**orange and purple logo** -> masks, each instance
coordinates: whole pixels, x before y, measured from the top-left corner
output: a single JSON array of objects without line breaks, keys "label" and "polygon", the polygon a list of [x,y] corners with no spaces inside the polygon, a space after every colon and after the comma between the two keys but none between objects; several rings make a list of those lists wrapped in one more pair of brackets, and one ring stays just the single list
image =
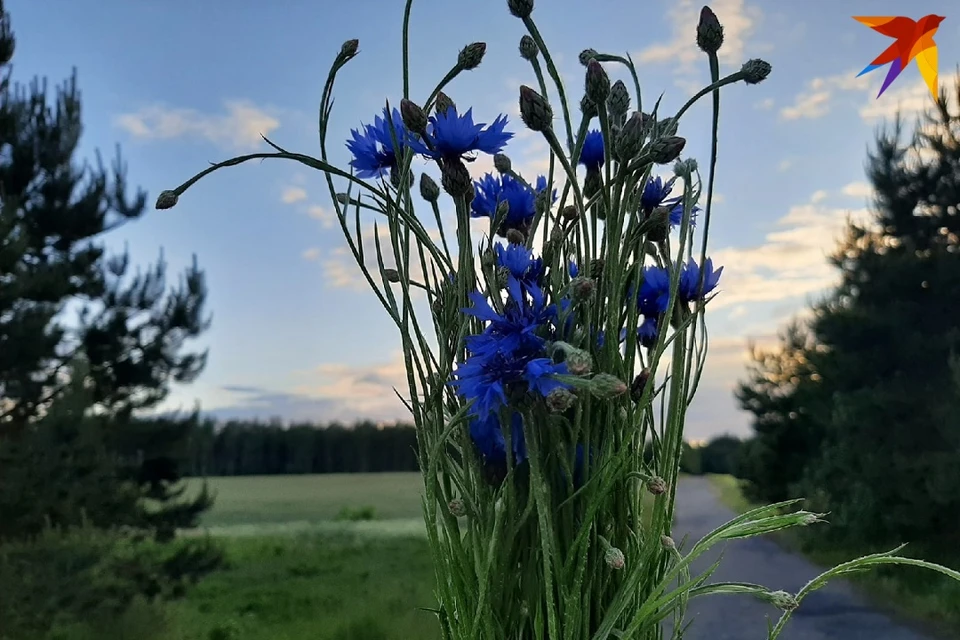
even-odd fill
[{"label": "orange and purple logo", "polygon": [[945,17],[932,14],[924,17],[917,21],[905,17],[873,16],[853,16],[855,20],[886,36],[897,40],[871,62],[857,77],[861,76],[887,64],[892,63],[877,98],[879,98],[911,61],[915,60],[922,76],[935,100],[938,98],[938,58],[937,47],[933,37]]}]

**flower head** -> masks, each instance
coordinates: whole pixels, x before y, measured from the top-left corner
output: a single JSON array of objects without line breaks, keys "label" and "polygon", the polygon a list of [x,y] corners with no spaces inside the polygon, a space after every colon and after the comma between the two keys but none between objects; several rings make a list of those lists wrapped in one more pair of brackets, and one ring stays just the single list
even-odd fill
[{"label": "flower head", "polygon": [[[536,195],[546,189],[546,178],[542,176],[538,178],[535,189],[531,189],[520,181],[508,174],[497,176],[488,173],[474,183],[475,194],[471,206],[471,216],[496,218],[497,210],[501,203],[507,203],[508,211],[502,228],[497,230],[498,235],[504,235],[508,229],[525,230],[532,220],[536,212]],[[556,190],[553,191],[553,200],[556,200]]]},{"label": "flower head", "polygon": [[357,172],[359,178],[372,178],[379,177],[397,165],[398,150],[394,147],[394,137],[402,152],[403,145],[411,143],[409,134],[403,123],[400,112],[395,108],[390,115],[385,107],[382,116],[376,116],[373,125],[362,125],[360,129],[351,130],[351,138],[345,144],[354,157],[349,163]]},{"label": "flower head", "polygon": [[[641,196],[641,208],[649,215],[656,207],[664,207],[670,210],[669,222],[671,226],[678,226],[682,223],[683,215],[683,209],[682,196],[670,197],[672,190],[677,178],[674,177],[665,182],[660,176],[647,181]],[[699,208],[694,205],[691,215],[691,224],[695,220],[695,216],[699,212]]]},{"label": "flower head", "polygon": [[[495,414],[491,414],[483,419],[475,418],[470,424],[469,430],[471,438],[486,463],[503,466],[506,462],[506,444],[499,416]],[[513,412],[510,419],[511,438],[515,461],[519,464],[527,458],[527,454],[524,437],[522,415],[517,412]]]},{"label": "flower head", "polygon": [[604,141],[602,133],[597,130],[593,130],[586,135],[580,156],[579,163],[585,166],[588,171],[598,171],[604,162]]},{"label": "flower head", "polygon": [[655,266],[649,266],[644,269],[644,275],[638,296],[638,308],[643,315],[654,317],[662,313],[666,312],[669,301],[670,289],[670,274],[667,269]]},{"label": "flower head", "polygon": [[513,133],[504,131],[507,121],[506,116],[500,115],[489,127],[484,123],[474,123],[471,108],[463,115],[458,114],[456,107],[452,106],[445,111],[431,117],[423,140],[411,140],[410,145],[416,152],[433,159],[459,159],[473,152],[481,152],[493,155],[501,151],[509,139],[513,138]]},{"label": "flower head", "polygon": [[693,258],[681,270],[678,296],[682,301],[687,302],[702,299],[717,287],[723,268],[723,266],[714,272],[712,258],[707,258],[704,264],[702,278],[702,287],[700,286],[701,268]]}]

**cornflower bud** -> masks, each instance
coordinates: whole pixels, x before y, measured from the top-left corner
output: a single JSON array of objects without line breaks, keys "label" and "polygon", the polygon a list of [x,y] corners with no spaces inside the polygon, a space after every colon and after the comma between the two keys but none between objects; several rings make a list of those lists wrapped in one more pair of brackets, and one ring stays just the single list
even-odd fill
[{"label": "cornflower bud", "polygon": [[676,135],[679,123],[675,117],[667,117],[657,121],[655,132],[655,137],[660,138]]},{"label": "cornflower bud", "polygon": [[448,507],[449,513],[456,518],[460,518],[466,516],[466,507],[462,499],[456,498],[449,502]]},{"label": "cornflower bud", "polygon": [[592,370],[594,364],[593,359],[589,352],[578,349],[570,349],[566,355],[565,362],[569,373],[576,376],[585,375],[589,374]]},{"label": "cornflower bud", "polygon": [[626,392],[628,388],[626,384],[615,376],[605,373],[597,373],[591,380],[591,390],[596,397],[603,399],[610,399],[620,395]]},{"label": "cornflower bud", "polygon": [[589,278],[582,277],[578,277],[571,282],[571,289],[574,302],[579,303],[587,302],[593,299],[595,293],[596,287],[595,281]]},{"label": "cornflower bud", "polygon": [[539,49],[536,43],[532,37],[528,35],[524,35],[520,41],[519,49],[520,53],[523,58],[532,61],[539,55]]},{"label": "cornflower bud", "polygon": [[676,545],[674,540],[670,536],[662,535],[661,538],[661,545],[664,549],[671,550],[676,549]]},{"label": "cornflower bud", "polygon": [[440,194],[440,189],[434,180],[428,175],[428,174],[422,173],[420,181],[420,193],[422,198],[428,202],[433,203],[437,202]]},{"label": "cornflower bud", "polygon": [[639,112],[634,112],[627,120],[615,142],[616,150],[619,157],[622,162],[627,162],[637,156],[642,147],[645,131],[644,120],[643,115]]},{"label": "cornflower bud", "polygon": [[622,551],[615,547],[611,546],[605,551],[604,558],[606,564],[611,568],[615,570],[622,570],[625,566],[625,557]]},{"label": "cornflower bud", "polygon": [[159,195],[156,202],[155,209],[162,210],[172,208],[178,203],[179,196],[175,191],[169,190],[164,190]]},{"label": "cornflower bud", "polygon": [[602,278],[605,264],[603,258],[596,258],[591,260],[590,267],[590,277],[598,281]]},{"label": "cornflower bud", "polygon": [[580,109],[586,119],[589,120],[598,116],[598,109],[596,104],[586,95],[584,95],[581,100],[580,105]]},{"label": "cornflower bud", "polygon": [[471,70],[477,68],[480,64],[484,56],[486,48],[486,43],[480,42],[476,42],[468,45],[459,52],[457,65],[464,70]]},{"label": "cornflower bud", "polygon": [[508,200],[501,200],[497,206],[495,214],[496,218],[505,220],[509,213],[510,207]]},{"label": "cornflower bud", "polygon": [[649,369],[645,369],[636,376],[631,384],[631,398],[638,404],[641,400],[645,389],[650,377],[650,373]]},{"label": "cornflower bud", "polygon": [[724,36],[723,28],[714,12],[708,6],[704,6],[701,11],[700,18],[697,28],[697,43],[700,49],[708,54],[715,54],[721,47],[723,42]]},{"label": "cornflower bud", "polygon": [[822,521],[818,514],[810,513],[806,513],[803,517],[800,524],[803,526],[807,526],[818,523]]},{"label": "cornflower bud", "polygon": [[660,139],[653,143],[650,150],[652,160],[658,164],[667,164],[676,160],[679,156],[685,146],[686,142],[684,138],[677,136],[671,136],[669,137]]},{"label": "cornflower bud", "polygon": [[509,243],[515,245],[522,245],[525,241],[525,237],[523,233],[517,229],[513,228],[507,230],[506,234],[506,238]]},{"label": "cornflower bud", "polygon": [[590,200],[602,190],[603,186],[602,178],[599,170],[588,170],[584,178],[583,193],[585,199]]},{"label": "cornflower bud", "polygon": [[402,99],[400,103],[400,112],[403,123],[411,132],[422,135],[424,134],[427,127],[428,121],[427,115],[422,108],[413,102],[407,99]]},{"label": "cornflower bud", "polygon": [[575,394],[564,388],[556,388],[546,395],[545,401],[549,410],[554,413],[562,413],[568,410],[575,404],[576,398]]},{"label": "cornflower bud", "polygon": [[653,495],[658,496],[664,494],[667,490],[667,485],[663,478],[655,476],[648,480],[647,485],[648,491]]},{"label": "cornflower bud", "polygon": [[351,200],[348,194],[343,192],[335,194],[336,199],[339,204],[346,206],[350,204]]},{"label": "cornflower bud", "polygon": [[611,115],[617,117],[625,117],[629,110],[630,102],[630,95],[628,89],[622,80],[618,80],[612,85],[607,102],[608,110]]},{"label": "cornflower bud", "polygon": [[778,608],[784,611],[793,611],[798,608],[799,604],[794,595],[784,591],[777,591],[769,593],[769,596],[771,603]]},{"label": "cornflower bud", "polygon": [[395,269],[391,268],[385,268],[383,271],[384,278],[389,282],[394,283],[400,283],[400,276],[399,272]]},{"label": "cornflower bud", "polygon": [[650,241],[655,242],[663,242],[669,234],[669,220],[671,211],[669,208],[660,206],[654,209],[649,218],[651,225],[647,231],[647,236]]},{"label": "cornflower bud", "polygon": [[441,182],[444,189],[448,194],[455,198],[464,196],[473,191],[473,185],[469,172],[461,160],[457,159],[445,159],[441,171]]},{"label": "cornflower bud", "polygon": [[452,99],[442,91],[440,91],[437,96],[435,106],[435,111],[437,115],[442,115],[447,113],[450,108],[456,109],[456,106]]},{"label": "cornflower bud", "polygon": [[507,0],[508,8],[511,14],[520,19],[524,19],[529,17],[534,7],[534,0]]},{"label": "cornflower bud", "polygon": [[520,89],[520,96],[519,103],[521,114],[521,118],[528,128],[537,132],[542,132],[551,129],[552,125],[553,115],[552,109],[546,99],[531,88],[523,84]]},{"label": "cornflower bud", "polygon": [[744,75],[744,82],[748,84],[758,84],[768,77],[772,70],[771,65],[766,61],[759,59],[752,59],[743,64],[741,71]]},{"label": "cornflower bud", "polygon": [[495,285],[498,290],[503,290],[508,286],[510,273],[509,267],[498,266],[495,271]]},{"label": "cornflower bud", "polygon": [[512,169],[512,162],[509,157],[501,153],[494,154],[494,166],[497,171],[502,174],[505,173],[509,173]]},{"label": "cornflower bud", "polygon": [[601,105],[605,103],[611,92],[611,84],[608,76],[601,63],[594,59],[588,61],[585,77],[585,93],[595,105]]},{"label": "cornflower bud", "polygon": [[689,158],[684,160],[677,160],[674,166],[674,173],[677,177],[682,178],[685,182],[689,182],[698,168],[698,164],[695,158]]},{"label": "cornflower bud", "polygon": [[598,52],[592,48],[588,48],[579,53],[579,61],[583,66],[587,66],[591,60],[594,60],[598,54]]},{"label": "cornflower bud", "polygon": [[342,44],[339,56],[342,60],[347,60],[357,55],[359,43],[358,39],[351,39]]},{"label": "cornflower bud", "polygon": [[[397,189],[400,189],[402,185],[402,176],[397,166],[390,169],[390,181],[392,186]],[[407,178],[408,186],[412,187],[415,179],[412,173],[407,173]]]},{"label": "cornflower bud", "polygon": [[562,217],[566,220],[571,221],[576,221],[579,217],[579,213],[575,205],[568,205],[563,208],[561,213]]}]

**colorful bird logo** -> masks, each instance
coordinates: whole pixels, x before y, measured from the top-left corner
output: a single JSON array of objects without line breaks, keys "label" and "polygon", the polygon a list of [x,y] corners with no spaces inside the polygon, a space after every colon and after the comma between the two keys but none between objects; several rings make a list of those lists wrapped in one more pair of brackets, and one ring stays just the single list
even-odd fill
[{"label": "colorful bird logo", "polygon": [[877,17],[853,16],[855,20],[882,34],[897,40],[856,76],[858,77],[887,64],[892,63],[877,97],[878,99],[910,62],[915,59],[922,76],[935,100],[938,98],[938,58],[937,47],[933,37],[945,17],[932,14],[924,17],[917,21],[904,17]]}]

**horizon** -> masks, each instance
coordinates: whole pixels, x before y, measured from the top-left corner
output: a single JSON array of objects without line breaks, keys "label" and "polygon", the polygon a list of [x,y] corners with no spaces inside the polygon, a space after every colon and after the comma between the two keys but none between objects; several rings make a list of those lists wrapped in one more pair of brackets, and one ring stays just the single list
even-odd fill
[{"label": "horizon", "polygon": [[[36,3],[7,0],[16,46],[13,81],[26,84],[36,75],[60,85],[76,66],[86,126],[78,154],[87,161],[120,145],[131,185],[147,189],[149,203],[213,161],[264,148],[260,133],[290,150],[314,153],[317,141],[315,113],[326,72],[343,39],[360,38],[360,53],[339,78],[328,143],[333,164],[344,167],[350,159],[344,145],[350,130],[373,121],[386,99],[398,107],[401,2],[340,3],[327,9],[305,0],[291,0],[282,11],[264,12],[261,4],[241,3],[226,15],[207,4],[169,9],[110,0],[93,3],[59,0]],[[823,0],[800,7],[731,0],[711,3],[725,29],[721,74],[736,69],[749,58],[763,58],[773,64],[773,75],[758,86],[735,85],[722,91],[718,171],[709,256],[724,269],[718,296],[707,309],[711,343],[704,379],[687,416],[685,437],[695,441],[726,434],[748,436],[750,416],[738,410],[732,388],[746,373],[747,344],[773,345],[778,330],[833,284],[836,276],[827,261],[846,219],[865,219],[872,191],[863,170],[877,130],[900,110],[908,124],[932,103],[928,88],[913,62],[878,100],[885,69],[857,77],[857,73],[892,42],[851,18],[866,12]],[[202,181],[173,210],[150,212],[104,238],[110,250],[129,247],[133,263],[145,265],[164,251],[170,280],[176,278],[195,254],[206,275],[213,326],[197,345],[211,350],[207,368],[195,384],[177,387],[158,411],[187,410],[199,402],[201,414],[240,419],[329,422],[410,420],[392,388],[406,389],[399,340],[348,254],[320,177],[285,163],[253,163]],[[646,104],[663,91],[662,112],[673,113],[708,77],[707,62],[693,40],[700,4],[657,0],[655,10],[613,0],[593,4],[563,0],[557,10],[536,15],[574,106],[582,92],[583,70],[576,57],[587,46],[613,54],[628,51],[637,63]],[[463,110],[472,106],[477,121],[489,122],[504,112],[515,135],[505,150],[528,180],[543,170],[545,145],[520,122],[516,100],[518,85],[533,82],[533,75],[516,51],[522,27],[501,2],[466,22],[442,0],[416,0],[411,16],[412,97],[424,95],[455,61],[459,49],[475,40],[488,42],[483,65],[454,81],[448,92]],[[944,1],[923,3],[914,15],[947,14],[937,34],[942,86],[951,89],[960,55],[960,16],[951,16]],[[705,171],[709,153],[709,104],[703,100],[686,114],[679,133],[689,140],[684,157],[695,157]],[[899,15],[903,3],[871,1],[870,15]],[[481,157],[470,167],[474,180],[492,168],[492,158]],[[338,25],[333,42],[316,35],[325,24]],[[608,29],[601,35],[584,35],[584,24]],[[626,78],[618,68],[610,78]]]}]

